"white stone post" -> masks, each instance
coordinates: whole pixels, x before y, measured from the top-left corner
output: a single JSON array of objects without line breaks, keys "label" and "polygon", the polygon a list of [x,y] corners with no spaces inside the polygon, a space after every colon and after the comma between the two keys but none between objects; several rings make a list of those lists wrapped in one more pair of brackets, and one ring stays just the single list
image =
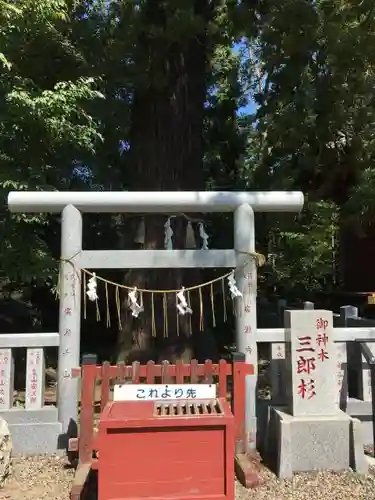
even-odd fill
[{"label": "white stone post", "polygon": [[12,349],[8,348],[0,349],[0,411],[5,410],[10,410],[13,406],[14,378],[14,361],[12,353]]},{"label": "white stone post", "polygon": [[59,420],[62,425],[62,432],[66,433],[72,420],[77,424],[78,409],[77,405],[78,385],[78,379],[71,377],[72,368],[78,367],[80,359],[81,284],[81,273],[79,268],[72,265],[69,260],[75,257],[82,249],[82,216],[80,211],[72,205],[68,205],[62,210],[61,237],[60,294],[59,329],[60,340],[58,370],[58,406]]},{"label": "white stone post", "polygon": [[345,342],[336,343],[336,375],[337,383],[336,400],[338,408],[342,407],[345,408],[345,404],[347,399],[348,393],[347,367],[347,347]]},{"label": "white stone post", "polygon": [[43,348],[27,348],[26,371],[26,385],[25,406],[27,410],[40,410],[44,405],[45,375],[44,351]]},{"label": "white stone post", "polygon": [[[285,393],[286,380],[285,377],[286,373],[285,366],[285,343],[271,343],[270,377],[272,396],[272,402],[274,405],[285,404],[286,391]],[[283,319],[285,310],[287,306],[287,301],[284,299],[278,299],[277,306],[277,317]]]},{"label": "white stone post", "polygon": [[257,309],[256,305],[257,287],[257,267],[255,258],[249,255],[255,252],[255,235],[254,212],[251,206],[243,203],[234,213],[234,247],[237,254],[237,260],[236,281],[238,289],[242,292],[243,297],[236,298],[236,335],[237,351],[245,354],[246,362],[254,365],[255,374],[246,376],[245,385],[246,389],[245,400],[245,451],[253,451],[256,447],[257,420],[256,415],[257,357],[256,331],[257,325]]}]

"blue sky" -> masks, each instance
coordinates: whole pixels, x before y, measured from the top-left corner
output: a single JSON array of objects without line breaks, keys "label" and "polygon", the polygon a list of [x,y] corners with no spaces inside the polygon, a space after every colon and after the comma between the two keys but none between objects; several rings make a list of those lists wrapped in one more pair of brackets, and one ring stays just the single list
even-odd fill
[{"label": "blue sky", "polygon": [[[256,111],[256,105],[249,95],[248,97],[248,104],[240,109],[239,112],[242,113],[246,114],[253,113]],[[243,42],[239,42],[233,46],[233,50],[238,53],[240,52],[243,47],[244,49],[244,44]]]},{"label": "blue sky", "polygon": [[255,113],[256,109],[256,104],[250,99],[248,99],[248,104],[244,107],[240,108],[239,112],[242,113],[246,114]]}]

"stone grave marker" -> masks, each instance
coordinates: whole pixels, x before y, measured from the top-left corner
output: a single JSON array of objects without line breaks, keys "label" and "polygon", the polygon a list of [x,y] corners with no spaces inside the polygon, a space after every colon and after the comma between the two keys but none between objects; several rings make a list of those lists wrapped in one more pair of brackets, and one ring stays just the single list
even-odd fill
[{"label": "stone grave marker", "polygon": [[284,319],[286,330],[286,363],[288,372],[287,395],[288,409],[291,415],[296,417],[318,415],[329,415],[337,413],[337,382],[336,353],[333,341],[333,319],[332,312],[324,310],[296,310],[294,311],[285,311]]},{"label": "stone grave marker", "polygon": [[345,342],[341,342],[336,345],[336,352],[337,356],[336,363],[337,390],[336,400],[339,408],[341,404],[345,404],[347,397],[347,347]]},{"label": "stone grave marker", "polygon": [[44,353],[43,348],[28,348],[27,351],[26,374],[26,409],[41,409],[44,405],[45,374],[44,357]]},{"label": "stone grave marker", "polygon": [[14,362],[12,353],[12,349],[6,348],[4,349],[0,349],[0,410],[10,410],[13,406],[14,374]]},{"label": "stone grave marker", "polygon": [[286,385],[285,360],[285,343],[271,343],[271,362],[270,371],[272,391],[272,404],[285,404]]}]

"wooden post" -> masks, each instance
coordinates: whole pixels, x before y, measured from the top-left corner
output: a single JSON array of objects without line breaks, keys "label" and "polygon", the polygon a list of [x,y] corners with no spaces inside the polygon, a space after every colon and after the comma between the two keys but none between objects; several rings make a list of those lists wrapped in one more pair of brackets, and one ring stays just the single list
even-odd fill
[{"label": "wooden post", "polygon": [[231,405],[235,420],[235,447],[236,453],[244,453],[245,451],[245,396],[245,377],[244,373],[245,355],[244,353],[235,352],[232,355],[233,368],[232,369],[233,376],[232,397],[232,401]]},{"label": "wooden post", "polygon": [[97,356],[88,354],[83,356],[82,363],[81,396],[80,432],[79,435],[79,459],[80,463],[86,463],[92,461],[92,444],[94,431],[93,427],[95,388],[97,365]]}]

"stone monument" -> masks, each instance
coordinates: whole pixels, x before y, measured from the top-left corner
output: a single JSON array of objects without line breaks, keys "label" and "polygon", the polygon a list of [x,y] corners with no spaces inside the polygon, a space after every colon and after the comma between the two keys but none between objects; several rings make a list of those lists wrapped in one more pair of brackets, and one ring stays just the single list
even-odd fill
[{"label": "stone monument", "polygon": [[339,409],[336,369],[337,363],[337,350],[334,344],[332,312],[324,310],[297,310],[285,311],[284,322],[286,329],[286,343],[285,350],[287,373],[286,379],[287,407],[270,406],[267,439],[267,452],[277,457],[277,472],[280,477],[291,477],[294,472],[298,472],[327,469],[341,471],[351,468],[362,473],[367,472],[367,463],[364,452],[361,424],[358,420],[352,418]]}]

